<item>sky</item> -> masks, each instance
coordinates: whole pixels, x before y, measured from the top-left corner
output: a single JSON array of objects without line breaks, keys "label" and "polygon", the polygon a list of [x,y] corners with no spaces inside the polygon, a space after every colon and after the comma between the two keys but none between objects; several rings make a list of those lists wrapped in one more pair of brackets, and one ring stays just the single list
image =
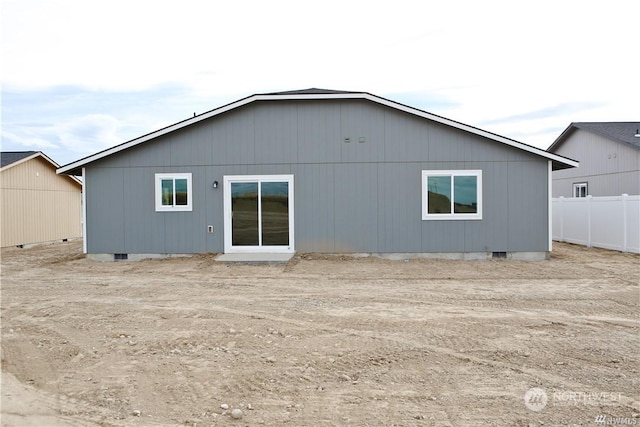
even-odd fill
[{"label": "sky", "polygon": [[640,2],[636,0],[611,0],[603,2],[564,0],[355,1],[157,0],[0,0],[1,49],[1,151],[41,151],[62,165],[253,94],[309,88],[318,88],[367,92],[544,149],[549,146],[572,121],[640,121]]}]

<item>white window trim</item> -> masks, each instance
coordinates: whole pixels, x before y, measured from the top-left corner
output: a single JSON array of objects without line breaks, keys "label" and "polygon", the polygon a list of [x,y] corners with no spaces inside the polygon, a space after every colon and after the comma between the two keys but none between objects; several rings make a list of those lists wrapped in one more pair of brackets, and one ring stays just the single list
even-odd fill
[{"label": "white window trim", "polygon": [[[585,182],[579,182],[573,183],[573,197],[576,198],[583,198],[588,196],[588,182],[584,181]],[[576,195],[576,190],[580,189],[578,188],[584,188],[585,190],[585,194],[584,196],[578,195]]]},{"label": "white window trim", "polygon": [[[482,220],[482,170],[422,170],[422,220]],[[427,180],[429,176],[475,176],[477,180],[477,213],[457,213],[433,214],[428,214],[428,197]],[[452,198],[455,196],[452,193]],[[453,192],[453,184],[452,189]]]},{"label": "white window trim", "polygon": [[[191,211],[193,210],[192,173],[156,173],[154,178],[155,192],[155,210],[158,212],[168,212]],[[187,205],[170,205],[172,206],[162,205],[162,179],[187,179]]]}]

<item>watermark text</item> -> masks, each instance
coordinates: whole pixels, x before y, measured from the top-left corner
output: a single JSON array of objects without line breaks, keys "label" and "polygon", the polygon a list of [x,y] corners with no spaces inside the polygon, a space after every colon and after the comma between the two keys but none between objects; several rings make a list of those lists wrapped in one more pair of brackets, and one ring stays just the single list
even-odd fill
[{"label": "watermark text", "polygon": [[620,402],[622,398],[622,394],[617,392],[593,392],[571,391],[555,391],[549,395],[543,388],[531,388],[525,392],[524,399],[525,406],[532,411],[542,411],[547,405],[558,406],[607,406],[614,405]]},{"label": "watermark text", "polygon": [[626,426],[637,425],[639,419],[631,417],[615,417],[604,415],[598,415],[595,419],[595,424],[603,426],[615,425]]}]

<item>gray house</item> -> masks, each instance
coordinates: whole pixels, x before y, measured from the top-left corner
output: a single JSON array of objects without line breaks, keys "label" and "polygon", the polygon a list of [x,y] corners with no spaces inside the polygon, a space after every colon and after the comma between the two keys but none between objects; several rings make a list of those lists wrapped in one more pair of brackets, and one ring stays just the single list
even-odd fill
[{"label": "gray house", "polygon": [[559,170],[553,173],[553,197],[615,196],[623,194],[636,195],[640,194],[640,122],[574,122],[569,125],[548,149],[549,152],[579,160],[580,168]]},{"label": "gray house", "polygon": [[85,188],[85,252],[95,259],[130,259],[162,255],[220,252],[227,254],[252,254],[308,252],[402,254],[406,256],[442,256],[467,259],[499,257],[545,259],[551,250],[550,209],[552,171],[578,166],[574,160],[368,93],[312,89],[253,95],[60,167],[58,173],[82,176]]}]

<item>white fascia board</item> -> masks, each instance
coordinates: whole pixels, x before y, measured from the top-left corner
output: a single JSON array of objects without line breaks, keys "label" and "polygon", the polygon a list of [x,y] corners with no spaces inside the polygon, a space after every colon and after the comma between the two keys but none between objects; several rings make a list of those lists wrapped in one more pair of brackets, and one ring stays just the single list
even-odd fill
[{"label": "white fascia board", "polygon": [[[56,168],[58,168],[61,166],[58,164],[42,152],[38,152],[39,155],[41,156],[50,163]],[[34,157],[29,157],[32,158]]]},{"label": "white fascia board", "polygon": [[74,162],[58,169],[57,173],[62,174],[92,162],[158,137],[191,125],[256,101],[318,100],[323,99],[364,99],[443,124],[505,144],[573,167],[578,167],[579,163],[561,156],[467,125],[383,98],[364,92],[354,92],[352,93],[302,94],[279,95],[275,94],[261,94],[253,95],[167,127]]}]

